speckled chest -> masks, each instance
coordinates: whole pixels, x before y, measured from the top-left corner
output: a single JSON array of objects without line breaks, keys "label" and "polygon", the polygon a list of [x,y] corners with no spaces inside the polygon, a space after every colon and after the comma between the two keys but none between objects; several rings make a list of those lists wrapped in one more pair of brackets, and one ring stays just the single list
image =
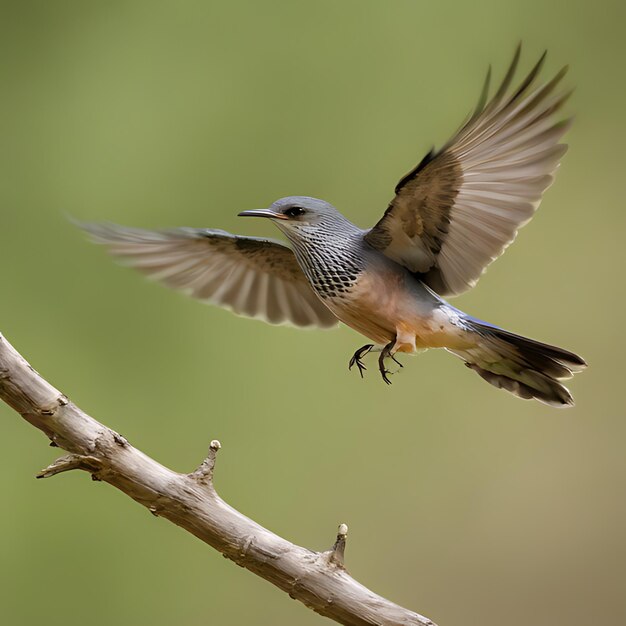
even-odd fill
[{"label": "speckled chest", "polygon": [[312,286],[323,300],[349,299],[351,291],[359,276],[364,269],[365,263],[354,241],[349,238],[335,238],[331,239],[320,237],[318,241],[307,241],[307,246],[296,246],[295,252],[301,266]]}]

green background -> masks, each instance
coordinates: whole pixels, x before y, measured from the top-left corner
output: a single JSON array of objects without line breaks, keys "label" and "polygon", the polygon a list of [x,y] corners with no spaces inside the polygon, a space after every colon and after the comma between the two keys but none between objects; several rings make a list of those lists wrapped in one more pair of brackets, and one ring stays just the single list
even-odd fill
[{"label": "green background", "polygon": [[[626,46],[623,2],[447,2],[346,0],[286,1],[84,2],[2,2],[0,18],[0,329],[40,372],[86,410],[158,460],[179,471],[190,471],[201,461],[212,438],[222,440],[216,484],[226,501],[282,536],[313,549],[328,548],[341,521],[350,525],[346,564],[353,575],[374,590],[435,620],[442,626],[623,624],[626,619],[626,432],[624,394],[624,131]],[[388,389],[371,369],[364,382],[346,368],[348,357],[365,341],[350,329],[316,333],[272,327],[185,299],[115,264],[70,225],[64,215],[148,227],[194,226],[276,236],[271,224],[236,219],[236,213],[294,193],[329,199],[359,225],[373,225],[391,197],[393,185],[434,144],[441,145],[475,104],[488,63],[500,78],[520,38],[524,42],[523,71],[548,47],[547,76],[566,63],[572,65],[565,84],[577,87],[567,111],[577,115],[564,165],[533,222],[473,290],[454,304],[486,320],[581,353],[591,366],[570,385],[578,405],[567,412],[516,399],[487,385],[445,352],[435,351],[410,359]],[[0,623],[21,625],[320,624],[324,619],[109,487],[79,472],[39,482],[33,475],[55,457],[41,434],[1,405]]]}]

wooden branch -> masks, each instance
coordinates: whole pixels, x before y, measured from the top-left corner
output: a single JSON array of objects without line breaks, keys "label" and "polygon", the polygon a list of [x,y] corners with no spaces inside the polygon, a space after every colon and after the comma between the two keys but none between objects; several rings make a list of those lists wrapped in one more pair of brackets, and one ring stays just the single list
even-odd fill
[{"label": "wooden branch", "polygon": [[276,535],[240,513],[223,501],[215,491],[213,477],[217,452],[221,447],[218,441],[211,441],[207,458],[191,474],[180,474],[161,465],[132,446],[120,435],[87,415],[37,373],[0,333],[0,397],[26,420],[46,434],[53,445],[70,452],[39,473],[38,478],[47,478],[68,470],[80,469],[89,472],[93,479],[107,482],[149,509],[151,513],[165,518],[188,531],[241,566],[262,577],[318,613],[342,624],[354,626],[376,625],[383,626],[402,625],[435,626],[431,620],[397,605],[374,593],[353,579],[344,568],[344,554],[348,527],[341,523],[334,546],[326,552],[316,552],[296,545]]}]

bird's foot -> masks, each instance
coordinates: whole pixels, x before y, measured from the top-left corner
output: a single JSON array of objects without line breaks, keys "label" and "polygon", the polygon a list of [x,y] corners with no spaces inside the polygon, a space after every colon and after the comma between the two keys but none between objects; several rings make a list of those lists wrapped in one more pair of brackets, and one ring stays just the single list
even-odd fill
[{"label": "bird's foot", "polygon": [[393,382],[389,379],[388,374],[392,374],[392,372],[386,369],[382,366],[383,367],[379,367],[381,375],[383,380],[387,385],[391,385],[392,383]]},{"label": "bird's foot", "polygon": [[374,344],[367,344],[357,350],[352,357],[349,362],[349,369],[350,371],[355,364],[358,368],[361,378],[363,378],[363,372],[367,369],[361,359],[374,348]]},{"label": "bird's foot", "polygon": [[385,368],[385,359],[390,358],[401,367],[403,367],[401,363],[397,360],[392,352],[393,348],[395,344],[395,339],[383,348],[379,356],[378,362],[379,366],[379,370],[381,374],[382,378],[387,385],[391,385],[391,381],[388,376],[388,375],[393,373]]}]

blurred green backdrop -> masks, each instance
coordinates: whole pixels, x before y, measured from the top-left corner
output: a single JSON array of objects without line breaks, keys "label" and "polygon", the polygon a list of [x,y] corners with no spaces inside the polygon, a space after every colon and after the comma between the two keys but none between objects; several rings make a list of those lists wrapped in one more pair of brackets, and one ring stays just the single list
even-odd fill
[{"label": "blurred green backdrop", "polygon": [[[626,44],[623,29],[626,13],[623,2],[450,2],[337,0],[297,1],[3,1],[0,24],[0,229],[1,331],[49,379],[87,410],[164,464],[184,472],[199,464],[212,437],[224,444],[217,470],[217,488],[230,503],[286,538],[317,550],[330,546],[339,521],[351,525],[346,561],[352,574],[373,589],[448,626],[465,625],[549,625],[619,624],[626,620],[625,407],[621,388],[624,350],[624,132]],[[497,392],[444,352],[432,352],[410,360],[388,389],[371,370],[365,381],[346,370],[347,359],[364,340],[348,329],[317,333],[270,327],[183,298],[117,265],[66,222],[65,215],[146,227],[201,226],[276,236],[269,224],[236,219],[236,213],[293,193],[327,198],[363,227],[377,221],[398,179],[435,143],[441,145],[475,103],[488,63],[501,76],[519,39],[524,41],[523,70],[548,46],[547,74],[570,62],[567,84],[577,88],[568,110],[577,116],[567,157],[536,218],[473,291],[454,302],[463,309],[507,328],[575,350],[592,366],[572,383],[577,407],[563,412]],[[320,624],[323,619],[102,483],[77,473],[38,483],[33,474],[54,458],[42,436],[1,405],[0,623],[17,625],[140,624]]]}]

